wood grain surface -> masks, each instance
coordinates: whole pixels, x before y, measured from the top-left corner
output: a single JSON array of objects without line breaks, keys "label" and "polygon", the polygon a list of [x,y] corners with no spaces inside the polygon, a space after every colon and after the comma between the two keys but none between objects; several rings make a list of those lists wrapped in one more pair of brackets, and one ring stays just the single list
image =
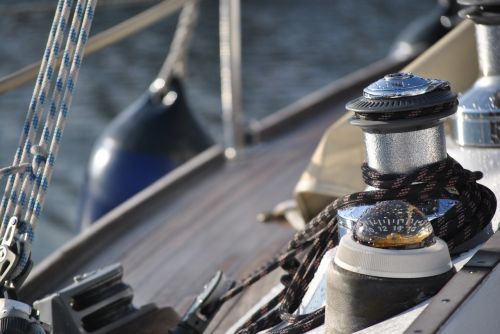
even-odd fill
[{"label": "wood grain surface", "polygon": [[[356,74],[350,86],[341,81],[344,86],[324,103],[313,104],[312,117],[298,119],[293,112],[293,127],[287,127],[287,132],[277,136],[265,136],[266,140],[246,149],[235,161],[223,162],[221,148],[214,147],[178,170],[165,177],[109,214],[36,267],[19,295],[25,300],[32,301],[71,283],[73,276],[120,261],[125,269],[124,281],[135,289],[135,305],[153,302],[161,306],[172,306],[180,313],[184,312],[205,284],[219,268],[234,279],[241,279],[283,249],[294,232],[287,224],[260,224],[256,219],[257,214],[271,209],[277,204],[292,197],[294,187],[307,164],[324,131],[344,114],[346,101],[360,94],[360,83],[370,81],[396,66],[393,61],[382,66],[376,65],[364,73]],[[281,274],[278,270],[224,306],[210,327],[210,332],[218,333],[226,330],[277,283]]]},{"label": "wood grain surface", "polygon": [[[121,219],[121,223],[131,227],[120,234],[114,235],[105,248],[93,251],[94,255],[85,261],[75,258],[79,268],[66,272],[62,280],[57,272],[45,275],[45,286],[38,286],[30,298],[37,298],[54,288],[47,279],[54,279],[60,285],[68,284],[74,274],[82,273],[116,262],[121,262],[125,269],[124,281],[131,285],[135,292],[135,304],[140,305],[154,301],[160,306],[172,306],[182,314],[216,270],[221,269],[235,279],[242,278],[279,251],[294,233],[287,225],[259,223],[255,218],[258,213],[271,209],[280,201],[290,198],[296,183],[324,130],[343,113],[343,101],[323,115],[304,124],[291,133],[271,142],[261,144],[249,149],[238,159],[219,166],[188,180],[174,190],[145,202],[136,207]],[[226,329],[279,280],[277,275],[238,298],[238,307],[226,306],[216,322],[220,324],[212,330]]]}]

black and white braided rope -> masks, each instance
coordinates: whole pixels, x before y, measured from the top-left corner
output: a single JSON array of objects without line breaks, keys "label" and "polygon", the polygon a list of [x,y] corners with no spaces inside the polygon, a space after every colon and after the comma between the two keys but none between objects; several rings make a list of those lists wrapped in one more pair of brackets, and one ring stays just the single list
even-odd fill
[{"label": "black and white braided rope", "polygon": [[[325,253],[338,244],[337,221],[337,211],[341,208],[352,205],[369,204],[387,200],[403,200],[415,204],[430,199],[442,198],[447,194],[451,196],[448,190],[452,189],[457,194],[452,197],[460,202],[447,211],[443,216],[431,221],[436,235],[446,241],[450,250],[469,240],[489,224],[496,210],[496,198],[488,188],[476,182],[483,177],[481,172],[470,172],[449,156],[444,160],[421,168],[409,174],[382,174],[371,168],[365,163],[362,167],[364,182],[379,190],[358,192],[339,198],[329,205],[307,224],[306,228],[295,235],[285,251],[230,290],[220,299],[223,302],[235,296],[267,274],[279,267],[288,272],[280,279],[285,288],[275,297],[251,316],[239,330],[238,334],[249,333],[256,333],[263,330],[281,334],[304,333],[323,324],[325,312],[324,307],[308,314],[300,315],[294,314],[300,303]],[[307,249],[310,249],[301,263],[295,256]],[[277,324],[287,323],[279,329],[273,329]]]}]

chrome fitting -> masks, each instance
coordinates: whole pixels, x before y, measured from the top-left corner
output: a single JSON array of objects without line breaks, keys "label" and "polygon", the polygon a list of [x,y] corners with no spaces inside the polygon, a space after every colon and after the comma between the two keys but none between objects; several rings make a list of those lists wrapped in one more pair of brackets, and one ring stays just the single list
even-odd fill
[{"label": "chrome fitting", "polygon": [[[446,146],[443,120],[456,111],[456,96],[451,90],[447,81],[423,78],[409,73],[396,73],[388,75],[365,88],[362,96],[348,103],[346,109],[355,113],[350,124],[362,127],[365,145],[366,161],[370,167],[384,174],[407,174],[424,166],[441,161],[447,158]],[[353,226],[371,205],[360,205],[341,209],[338,213],[340,238],[352,230]],[[445,214],[457,202],[449,199],[431,199],[420,204],[419,208],[431,221]]]},{"label": "chrome fitting", "polygon": [[0,334],[7,333],[20,333],[43,334],[51,333],[51,327],[47,324],[40,322],[38,318],[38,313],[31,306],[15,300],[9,299],[0,299]]},{"label": "chrome fitting", "polygon": [[472,19],[475,23],[477,48],[480,72],[481,76],[472,87],[459,98],[460,102],[457,113],[452,122],[452,133],[454,141],[461,146],[500,147],[500,56],[500,7],[500,1],[479,1],[463,0],[458,3],[469,6],[460,12],[461,16]]}]

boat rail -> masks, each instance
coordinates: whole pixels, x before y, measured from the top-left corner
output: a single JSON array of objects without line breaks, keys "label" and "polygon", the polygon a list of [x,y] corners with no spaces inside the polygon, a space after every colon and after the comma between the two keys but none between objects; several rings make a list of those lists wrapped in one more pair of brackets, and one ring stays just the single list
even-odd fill
[{"label": "boat rail", "polygon": [[220,64],[221,86],[221,99],[225,152],[226,158],[231,159],[236,157],[238,152],[244,145],[245,136],[243,111],[242,104],[241,61],[241,15],[240,0],[220,0],[220,18],[219,22],[220,42]]},{"label": "boat rail", "polygon": [[[223,121],[225,150],[227,158],[232,158],[236,156],[236,152],[243,147],[245,135],[244,119],[241,101],[241,31],[240,0],[220,0],[220,40],[221,86],[222,117]],[[97,52],[149,27],[159,21],[175,13],[193,0],[165,0],[122,22],[97,34],[90,38],[85,51],[86,56]],[[4,94],[28,83],[36,78],[41,61],[37,61],[0,79],[0,95]]]}]

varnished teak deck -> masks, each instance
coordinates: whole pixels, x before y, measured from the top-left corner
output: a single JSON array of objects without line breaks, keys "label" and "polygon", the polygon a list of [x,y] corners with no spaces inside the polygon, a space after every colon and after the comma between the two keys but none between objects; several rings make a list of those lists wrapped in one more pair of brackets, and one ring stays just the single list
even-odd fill
[{"label": "varnished teak deck", "polygon": [[[224,163],[220,148],[213,148],[193,162],[195,173],[189,168],[175,173],[128,203],[128,209],[116,210],[39,266],[21,294],[32,301],[70,282],[72,276],[120,261],[125,269],[125,281],[135,289],[135,305],[154,302],[161,306],[170,305],[182,313],[217,269],[221,269],[234,278],[241,278],[282,249],[294,232],[286,225],[258,223],[256,219],[258,213],[271,209],[280,201],[290,198],[297,181],[325,129],[343,114],[345,101],[350,97],[359,94],[359,87],[380,73],[388,71],[399,64],[381,64],[355,78],[332,98],[315,106],[314,117],[306,121],[292,114],[295,124],[286,134],[249,148],[236,161]],[[212,326],[213,330],[220,331],[226,329],[237,319],[274,284],[279,282],[276,273],[238,298],[237,306],[233,302],[226,306]],[[279,131],[283,130],[280,121],[267,127]],[[267,137],[266,131],[262,131],[262,137]]]},{"label": "varnished teak deck", "polygon": [[[218,268],[235,278],[241,278],[283,248],[293,232],[290,227],[279,224],[262,224],[255,219],[258,213],[272,208],[277,203],[292,196],[293,188],[315,147],[322,133],[341,111],[339,109],[305,127],[304,131],[297,131],[267,145],[260,145],[249,150],[236,161],[213,167],[187,182],[179,189],[146,203],[140,208],[129,213],[124,219],[135,225],[133,229],[111,241],[107,248],[78,268],[78,272],[85,272],[115,262],[121,262],[125,269],[125,281],[134,288],[136,305],[155,301],[158,305],[170,305],[182,312]],[[236,319],[245,310],[238,306],[238,312],[230,318]]]}]

